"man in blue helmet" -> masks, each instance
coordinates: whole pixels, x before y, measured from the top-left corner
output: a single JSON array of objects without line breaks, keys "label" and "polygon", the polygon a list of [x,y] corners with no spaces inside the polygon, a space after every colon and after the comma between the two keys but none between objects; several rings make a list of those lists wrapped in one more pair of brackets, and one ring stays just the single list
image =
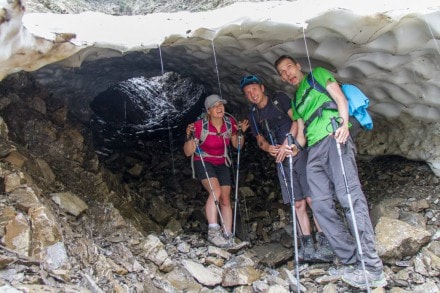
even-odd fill
[{"label": "man in blue helmet", "polygon": [[283,201],[286,205],[291,203],[291,193],[294,194],[295,211],[299,225],[301,248],[299,252],[299,258],[304,261],[316,261],[331,262],[334,257],[333,252],[328,242],[316,221],[315,222],[317,230],[317,246],[316,251],[311,233],[310,221],[307,212],[307,204],[311,207],[310,190],[307,183],[306,171],[307,155],[307,151],[301,148],[293,158],[293,183],[294,189],[292,193],[290,179],[290,170],[289,161],[286,157],[288,153],[286,134],[291,133],[295,138],[298,131],[297,122],[293,120],[290,98],[284,92],[277,92],[269,96],[265,91],[265,87],[259,78],[253,75],[250,75],[243,78],[240,84],[240,88],[243,92],[248,100],[252,105],[249,116],[250,125],[252,133],[256,138],[259,148],[268,153],[275,158],[277,165],[277,169],[282,195]]}]

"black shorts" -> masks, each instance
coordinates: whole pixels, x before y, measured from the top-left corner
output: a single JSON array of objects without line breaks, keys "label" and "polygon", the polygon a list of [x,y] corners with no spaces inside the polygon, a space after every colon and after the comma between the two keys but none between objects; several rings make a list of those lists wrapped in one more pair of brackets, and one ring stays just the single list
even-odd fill
[{"label": "black shorts", "polygon": [[[311,196],[310,188],[308,186],[306,169],[307,163],[308,154],[306,150],[300,152],[293,159],[293,177],[294,199],[296,201],[302,200],[307,198]],[[283,201],[285,204],[290,203],[290,193],[291,187],[290,182],[290,169],[289,158],[287,158],[283,161],[282,166],[284,173],[284,177],[281,171],[277,165],[277,170],[278,176],[280,183]],[[283,180],[285,175],[286,182]],[[287,190],[286,183],[288,188]]]},{"label": "black shorts", "polygon": [[[213,177],[217,178],[220,184],[220,186],[231,186],[231,178],[230,167],[227,166],[223,164],[224,165],[214,165],[208,162],[204,162],[205,164],[207,173],[210,178]],[[201,161],[199,160],[195,160],[194,163],[194,167],[195,173],[198,179],[201,180],[206,179],[205,169],[204,168]]]}]

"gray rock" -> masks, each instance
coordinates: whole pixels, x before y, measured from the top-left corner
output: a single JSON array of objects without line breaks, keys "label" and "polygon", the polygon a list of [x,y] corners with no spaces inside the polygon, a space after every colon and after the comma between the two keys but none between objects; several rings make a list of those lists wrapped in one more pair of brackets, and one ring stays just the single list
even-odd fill
[{"label": "gray rock", "polygon": [[32,244],[31,239],[31,228],[27,218],[24,214],[18,213],[14,218],[9,221],[5,228],[5,234],[2,242],[3,242],[6,247],[16,252],[21,255],[25,256],[29,256],[30,254]]},{"label": "gray rock", "polygon": [[249,187],[247,186],[242,186],[244,187],[239,187],[239,193],[240,197],[244,197],[246,198],[251,197],[255,197],[256,195],[254,191]]},{"label": "gray rock", "polygon": [[52,192],[51,197],[54,202],[60,206],[60,208],[69,213],[75,216],[78,216],[88,208],[87,204],[77,196],[73,194],[68,192],[63,192],[65,193],[53,193]]},{"label": "gray rock", "polygon": [[151,200],[151,204],[148,211],[152,218],[158,223],[164,225],[176,214],[176,210],[166,203],[165,202],[162,198],[158,197],[153,197]]},{"label": "gray rock", "polygon": [[45,261],[45,262],[50,270],[55,270],[60,268],[64,265],[68,263],[68,257],[67,252],[65,246],[63,242],[58,242],[46,248],[46,253],[47,257]]},{"label": "gray rock", "polygon": [[261,277],[261,273],[251,266],[240,266],[242,267],[226,268],[223,275],[222,286],[227,287],[237,286],[242,285],[251,285],[255,281]]},{"label": "gray rock", "polygon": [[440,292],[440,288],[439,284],[431,280],[425,280],[427,281],[423,284],[414,286],[414,291],[412,292],[421,293],[436,293]]},{"label": "gray rock", "polygon": [[54,182],[56,178],[56,177],[49,165],[45,160],[41,158],[37,158],[35,161],[39,169],[42,176],[49,184]]},{"label": "gray rock", "polygon": [[188,271],[185,268],[177,266],[174,270],[170,272],[165,275],[165,279],[169,282],[172,287],[167,292],[171,291],[172,292],[199,292],[203,286],[198,283]]},{"label": "gray rock", "polygon": [[411,212],[400,212],[399,220],[403,221],[415,227],[418,227],[422,229],[426,229],[427,225],[426,224],[426,218],[422,215],[417,213]]},{"label": "gray rock", "polygon": [[376,227],[376,237],[377,241],[376,246],[378,252],[383,261],[390,263],[393,263],[397,260],[399,260],[406,256],[413,255],[424,245],[428,243],[431,236],[428,231],[414,227],[408,224],[398,220],[385,217],[381,217]]}]

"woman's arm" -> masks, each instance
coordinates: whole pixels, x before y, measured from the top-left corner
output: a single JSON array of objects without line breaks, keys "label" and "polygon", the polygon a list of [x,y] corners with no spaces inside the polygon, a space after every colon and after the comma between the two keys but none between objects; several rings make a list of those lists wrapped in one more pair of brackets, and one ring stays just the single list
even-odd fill
[{"label": "woman's arm", "polygon": [[186,135],[185,142],[183,148],[184,152],[187,157],[191,156],[195,151],[196,149],[196,145],[194,139],[194,134],[193,136],[194,130],[194,123],[192,123],[188,125],[186,129]]},{"label": "woman's arm", "polygon": [[244,134],[249,127],[249,123],[247,119],[244,120],[239,122],[238,121],[237,131],[231,137],[231,143],[233,146],[233,147],[237,149],[238,147],[238,136],[241,135],[240,146],[241,147],[244,145],[245,141],[245,139]]}]

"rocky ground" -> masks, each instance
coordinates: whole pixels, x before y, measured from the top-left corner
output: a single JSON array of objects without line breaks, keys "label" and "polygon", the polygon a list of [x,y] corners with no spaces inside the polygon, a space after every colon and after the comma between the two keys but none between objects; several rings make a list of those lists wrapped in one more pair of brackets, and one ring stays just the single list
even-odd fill
[{"label": "rocky ground", "polygon": [[[249,246],[237,252],[230,252],[210,246],[205,240],[207,228],[203,208],[206,195],[199,182],[191,178],[190,160],[183,156],[178,141],[171,144],[168,140],[142,141],[135,147],[102,159],[94,152],[90,130],[70,117],[62,98],[48,95],[25,74],[18,74],[0,83],[0,134],[1,140],[0,189],[0,291],[13,292],[282,292],[296,291],[295,280],[289,207],[281,204],[274,163],[257,149],[250,137],[248,145],[242,150],[237,233],[237,242],[244,240],[251,242]],[[375,223],[379,252],[384,262],[389,286],[373,292],[439,292],[440,256],[440,183],[426,164],[395,157],[372,158],[359,156],[359,172],[370,204],[372,218]],[[326,273],[331,264],[300,264],[301,292],[358,292]],[[176,146],[171,153],[169,145]]]}]

